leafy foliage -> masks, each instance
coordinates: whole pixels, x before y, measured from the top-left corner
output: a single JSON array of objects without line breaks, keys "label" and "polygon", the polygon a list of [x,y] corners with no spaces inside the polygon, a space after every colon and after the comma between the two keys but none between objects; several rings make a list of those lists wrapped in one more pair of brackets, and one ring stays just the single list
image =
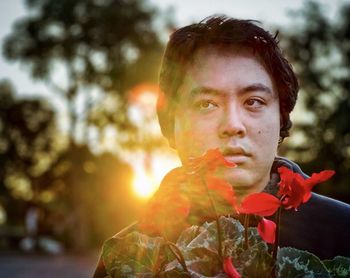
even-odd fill
[{"label": "leafy foliage", "polygon": [[[152,274],[158,273],[165,277],[187,277],[181,264],[170,253],[166,246],[166,241],[161,237],[151,237],[141,234],[132,228],[128,231],[124,231],[121,236],[115,236],[104,245],[102,257],[105,263],[108,272],[112,277],[116,277],[122,273],[126,274],[125,271],[133,271],[127,274],[145,273]],[[189,227],[182,232],[176,243],[184,258],[191,277],[225,277],[222,267],[218,251],[216,222],[206,222],[202,225]],[[244,247],[244,237],[243,233],[244,229],[240,222],[230,217],[221,217],[220,221],[222,228],[222,235],[224,243],[225,256],[231,255],[237,269],[244,273],[243,277],[263,277],[260,273],[268,273],[267,278],[272,268],[270,255],[267,246],[258,235],[255,228],[250,229],[249,234],[250,247],[247,251]]]},{"label": "leafy foliage", "polygon": [[[132,222],[136,217],[138,211],[141,207],[129,186],[132,175],[132,170],[130,166],[111,153],[104,153],[97,155],[92,153],[87,146],[71,146],[70,148],[62,152],[49,171],[42,179],[45,180],[49,190],[53,192],[55,197],[48,205],[51,221],[54,226],[59,226],[63,233],[56,236],[65,242],[67,247],[81,249],[100,244],[101,240],[105,239]],[[57,223],[57,217],[64,217],[64,221]]]},{"label": "leafy foliage", "polygon": [[[71,129],[71,141],[75,137],[77,120],[81,118],[76,109],[77,101],[79,94],[85,96],[84,100],[85,118],[89,118],[90,124],[103,128],[109,125],[119,126],[125,129],[132,126],[126,114],[126,96],[129,89],[136,84],[142,82],[156,82],[161,54],[162,46],[155,31],[152,19],[156,14],[155,10],[145,3],[135,0],[130,1],[118,0],[109,1],[81,0],[76,1],[66,0],[61,1],[47,0],[26,0],[27,7],[31,11],[29,15],[17,21],[14,30],[4,41],[4,56],[11,60],[17,60],[30,67],[32,77],[44,80],[51,85],[53,89],[67,100]],[[103,95],[108,94],[114,96],[118,102],[118,107],[113,111],[104,108],[96,109],[93,116],[88,115],[97,103],[93,103],[93,93],[97,90]],[[57,79],[57,72],[61,72],[61,78]]]},{"label": "leafy foliage", "polygon": [[[152,237],[139,233],[134,225],[105,243],[102,256],[110,277],[118,277],[122,275],[158,275],[162,277],[207,277],[226,277],[221,262],[218,251],[216,221],[206,222],[200,226],[193,226],[184,230],[176,242],[178,249],[182,252],[188,272],[184,271],[183,267],[167,248],[167,242],[161,237]],[[239,221],[230,217],[219,217],[222,228],[222,234],[224,242],[225,256],[232,257],[234,267],[238,270],[242,277],[270,277],[273,270],[274,262],[266,244],[258,234],[256,228],[249,228],[249,249],[244,248],[244,228]],[[350,269],[350,258],[336,257],[332,260],[321,261],[318,257],[308,252],[289,247],[279,248],[276,264],[276,277],[346,277]]]},{"label": "leafy foliage", "polygon": [[[12,88],[1,84],[0,139],[0,160],[4,166],[0,171],[0,181],[4,180],[9,167],[13,176],[31,176],[25,185],[30,188],[34,188],[37,195],[47,194],[51,200],[44,202],[27,194],[26,198],[44,206],[46,231],[61,231],[55,237],[67,243],[68,247],[87,247],[92,243],[96,244],[130,222],[134,218],[140,202],[136,203],[130,187],[131,177],[131,167],[123,162],[114,154],[107,153],[96,155],[85,145],[89,143],[91,127],[98,132],[97,137],[102,140],[106,128],[115,128],[120,138],[131,141],[127,135],[135,131],[135,127],[130,120],[127,113],[128,91],[134,86],[142,82],[156,83],[162,48],[152,20],[158,12],[144,1],[104,0],[55,1],[51,0],[25,0],[28,11],[26,16],[17,20],[12,31],[6,38],[3,45],[3,54],[8,60],[17,61],[26,66],[33,78],[42,80],[56,93],[60,95],[67,105],[69,128],[68,139],[55,131],[56,114],[47,103],[41,100],[27,100],[20,102],[5,94]],[[1,184],[1,197],[0,202],[10,202],[15,194]],[[9,214],[20,206],[18,201],[5,206]],[[21,207],[22,213],[9,218],[22,223],[25,207]],[[63,142],[65,149],[56,147]]]},{"label": "leafy foliage", "polygon": [[39,194],[47,182],[43,183],[40,177],[48,170],[57,157],[57,152],[59,149],[58,132],[54,110],[47,102],[41,99],[20,99],[15,96],[15,90],[9,81],[2,80],[0,83],[0,161],[2,166],[0,170],[0,190],[1,194],[0,201],[4,206],[8,214],[8,218],[10,223],[14,224],[21,219],[21,209],[25,201],[35,199],[39,199]]},{"label": "leafy foliage", "polygon": [[[216,221],[206,222],[200,226],[192,226],[183,231],[176,243],[177,247],[183,254],[188,272],[184,271],[183,267],[167,248],[167,242],[161,237],[152,237],[139,233],[135,225],[109,240],[104,245],[102,257],[110,277],[118,277],[122,275],[153,275],[157,274],[163,277],[208,277],[226,277],[221,264],[218,251]],[[270,277],[273,270],[274,262],[269,252],[266,244],[258,235],[256,228],[249,228],[249,249],[244,248],[244,228],[238,220],[228,217],[220,217],[224,242],[225,256],[231,256],[235,267],[243,277]],[[276,277],[347,277],[350,270],[350,258],[336,257],[332,260],[321,261],[318,257],[308,252],[289,247],[279,248],[276,264]]]},{"label": "leafy foliage", "polygon": [[314,255],[308,252],[299,250],[293,248],[287,247],[279,250],[278,257],[278,276],[281,277],[331,277],[327,269],[320,259]]},{"label": "leafy foliage", "polygon": [[340,256],[338,256],[333,259],[334,260],[327,260],[323,261],[324,264],[327,268],[332,278],[333,277],[346,277],[350,275],[350,259],[345,257]]},{"label": "leafy foliage", "polygon": [[156,237],[157,238],[151,238],[137,232],[133,232],[123,236],[116,236],[106,242],[103,249],[103,259],[107,270],[111,277],[116,277],[132,275],[151,275],[158,272],[160,267],[161,259],[160,253],[162,248],[164,248],[164,239]]}]

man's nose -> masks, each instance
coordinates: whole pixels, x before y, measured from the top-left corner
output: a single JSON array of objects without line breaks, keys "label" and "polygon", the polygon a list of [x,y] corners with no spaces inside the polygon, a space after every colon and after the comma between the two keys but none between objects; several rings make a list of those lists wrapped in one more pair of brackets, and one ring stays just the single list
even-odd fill
[{"label": "man's nose", "polygon": [[242,111],[235,105],[230,105],[225,108],[220,124],[219,131],[219,137],[222,138],[232,137],[235,136],[240,137],[244,137],[246,134],[246,128],[243,121],[242,115]]}]

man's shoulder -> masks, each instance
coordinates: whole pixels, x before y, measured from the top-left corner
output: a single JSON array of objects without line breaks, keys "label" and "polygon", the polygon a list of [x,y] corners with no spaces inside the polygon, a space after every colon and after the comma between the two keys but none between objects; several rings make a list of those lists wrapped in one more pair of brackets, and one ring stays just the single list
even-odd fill
[{"label": "man's shoulder", "polygon": [[336,219],[339,221],[348,223],[350,229],[350,205],[341,201],[325,196],[316,193],[312,193],[312,197],[310,198],[309,202],[305,204],[302,208],[303,211],[311,213],[316,215],[317,213],[320,217],[325,218],[329,218]]},{"label": "man's shoulder", "polygon": [[327,229],[332,228],[328,225],[332,225],[341,226],[346,230],[350,229],[350,205],[341,201],[322,195],[316,193],[312,193],[310,200],[306,203],[302,204],[296,212],[290,211],[286,212],[287,217],[294,220],[306,221],[309,225],[322,226]]},{"label": "man's shoulder", "polygon": [[340,211],[338,212],[350,213],[350,205],[341,201],[322,195],[316,193],[312,193],[312,196],[309,202],[310,202],[311,205],[317,206],[321,206],[325,209],[330,209]]},{"label": "man's shoulder", "polygon": [[297,211],[291,210],[287,210],[282,214],[280,230],[280,242],[281,246],[290,246],[302,250],[306,250],[314,254],[323,259],[331,259],[338,255],[350,257],[350,248],[346,243],[350,241],[350,206],[340,201],[314,193],[312,193],[311,199],[306,203],[300,206]]}]

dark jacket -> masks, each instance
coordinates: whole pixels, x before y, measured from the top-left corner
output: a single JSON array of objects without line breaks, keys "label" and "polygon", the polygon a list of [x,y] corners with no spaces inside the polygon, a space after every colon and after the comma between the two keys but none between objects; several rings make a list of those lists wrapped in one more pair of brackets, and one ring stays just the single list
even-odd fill
[{"label": "dark jacket", "polygon": [[[292,247],[310,252],[322,259],[331,259],[338,255],[350,257],[350,205],[341,202],[312,192],[312,196],[308,202],[300,206],[297,211],[293,210],[283,210],[281,215],[280,224],[280,230],[279,247]],[[264,191],[274,194],[278,191],[277,184],[279,177],[277,173],[277,168],[283,165],[301,174],[306,178],[308,177],[301,170],[298,165],[284,158],[277,157],[273,165],[271,172],[271,179]],[[100,258],[95,272],[94,277],[106,277],[106,272],[103,262]],[[133,224],[116,235],[117,237],[134,230],[137,226]]]}]

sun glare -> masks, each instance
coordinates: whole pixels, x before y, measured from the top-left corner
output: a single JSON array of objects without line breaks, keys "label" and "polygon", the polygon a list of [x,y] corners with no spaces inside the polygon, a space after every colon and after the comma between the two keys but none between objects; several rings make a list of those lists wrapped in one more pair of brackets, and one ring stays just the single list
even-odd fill
[{"label": "sun glare", "polygon": [[[165,174],[175,167],[179,166],[179,161],[177,157],[164,150],[161,151],[152,151],[152,153],[146,153],[145,151],[138,153],[132,153],[130,162],[133,167],[134,173],[134,177],[132,185],[136,195],[144,199],[149,199],[157,190]],[[130,90],[128,98],[130,106],[129,107],[129,115],[131,119],[142,131],[147,133],[148,136],[160,137],[161,134],[156,115],[156,106],[159,89],[157,85],[143,83],[136,86]]]},{"label": "sun glare", "polygon": [[150,169],[146,170],[143,163],[134,163],[134,172],[135,174],[133,182],[133,189],[136,195],[144,199],[149,199],[157,190],[164,176],[172,169],[180,165],[179,159],[176,156],[168,154],[168,155],[162,154],[164,155],[158,154],[153,156]]},{"label": "sun glare", "polygon": [[140,197],[146,199],[150,198],[155,192],[158,188],[159,184],[155,178],[150,173],[140,172],[138,173],[134,173],[136,174],[134,180],[133,185],[135,193]]}]

